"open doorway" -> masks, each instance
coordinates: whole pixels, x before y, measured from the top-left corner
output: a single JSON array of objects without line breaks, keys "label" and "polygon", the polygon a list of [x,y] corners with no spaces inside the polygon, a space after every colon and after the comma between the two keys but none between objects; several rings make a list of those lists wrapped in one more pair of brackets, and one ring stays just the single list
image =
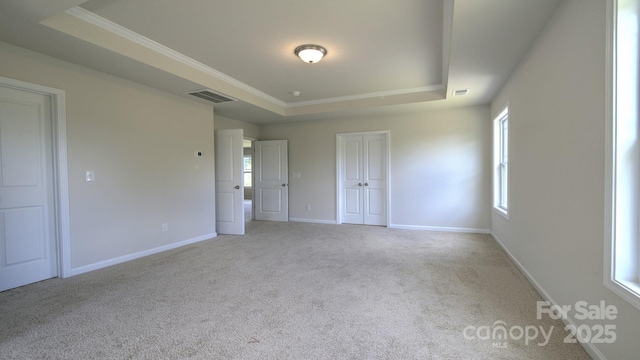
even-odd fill
[{"label": "open doorway", "polygon": [[250,222],[253,218],[253,166],[253,140],[245,137],[243,140],[243,176],[244,198],[243,202],[244,210],[244,216],[245,222]]}]

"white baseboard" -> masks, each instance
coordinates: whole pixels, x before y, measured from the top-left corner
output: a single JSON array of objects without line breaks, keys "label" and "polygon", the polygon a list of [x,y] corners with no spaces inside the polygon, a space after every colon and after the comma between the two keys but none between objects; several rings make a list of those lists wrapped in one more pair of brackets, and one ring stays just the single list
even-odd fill
[{"label": "white baseboard", "polygon": [[410,225],[392,224],[388,227],[391,228],[412,230],[432,231],[447,232],[474,233],[485,234],[489,234],[491,230],[487,229],[468,228],[450,227],[424,226]]},{"label": "white baseboard", "polygon": [[336,225],[336,221],[332,220],[311,219],[300,218],[289,218],[289,221],[292,222],[314,223],[323,224],[327,224]]},{"label": "white baseboard", "polygon": [[162,246],[123,256],[98,262],[92,264],[81,266],[76,268],[72,268],[70,276],[73,276],[92,271],[111,266],[133,260],[147,256],[170,250],[180,247],[217,237],[217,233],[212,233],[174,243],[169,244]]},{"label": "white baseboard", "polygon": [[[489,232],[491,236],[507,255],[510,259],[527,279],[544,300],[548,301],[553,305],[559,305],[544,289],[526,269],[513,255],[493,232]],[[580,344],[592,358],[602,360],[607,360],[605,356],[591,343],[580,343]],[[561,320],[567,325],[571,325],[577,328],[577,325],[570,316]]]}]

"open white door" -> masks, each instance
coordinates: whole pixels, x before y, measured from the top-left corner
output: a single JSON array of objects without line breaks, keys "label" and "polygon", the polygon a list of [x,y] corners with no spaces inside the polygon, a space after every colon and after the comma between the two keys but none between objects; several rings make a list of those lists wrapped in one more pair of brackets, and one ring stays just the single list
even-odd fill
[{"label": "open white door", "polygon": [[236,129],[234,130],[221,130],[215,131],[215,169],[216,173],[215,177],[216,201],[216,231],[220,234],[229,234],[244,235],[245,229],[243,202],[244,195],[243,180],[243,129]]},{"label": "open white door", "polygon": [[0,86],[0,287],[0,291],[58,276],[55,229],[52,140],[52,130],[50,100],[47,96]]},{"label": "open white door", "polygon": [[282,221],[288,221],[289,217],[288,212],[288,145],[287,140],[274,140],[270,141],[254,141],[254,148],[255,152],[254,157],[254,184],[255,220]]}]

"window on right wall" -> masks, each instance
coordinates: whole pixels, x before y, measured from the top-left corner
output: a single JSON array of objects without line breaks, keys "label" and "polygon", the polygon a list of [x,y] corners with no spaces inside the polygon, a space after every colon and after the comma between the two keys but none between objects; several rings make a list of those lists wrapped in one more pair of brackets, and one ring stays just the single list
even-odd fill
[{"label": "window on right wall", "polygon": [[493,210],[508,219],[509,199],[508,200],[509,168],[509,114],[508,105],[494,118],[493,155]]},{"label": "window on right wall", "polygon": [[606,173],[605,184],[606,188],[605,229],[605,286],[640,310],[640,146],[639,131],[640,127],[638,102],[640,93],[640,64],[638,57],[640,38],[638,32],[640,16],[640,0],[608,0],[607,39],[607,82]]}]

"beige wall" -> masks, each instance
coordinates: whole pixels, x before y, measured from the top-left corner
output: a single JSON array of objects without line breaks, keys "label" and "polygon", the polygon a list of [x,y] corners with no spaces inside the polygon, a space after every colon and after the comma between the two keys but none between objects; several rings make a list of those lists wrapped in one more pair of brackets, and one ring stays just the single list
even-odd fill
[{"label": "beige wall", "polygon": [[510,102],[510,219],[506,220],[497,214],[492,214],[492,231],[521,265],[543,292],[559,304],[572,306],[580,300],[597,305],[602,300],[617,307],[620,313],[616,321],[575,321],[591,325],[599,323],[616,325],[617,341],[610,345],[597,345],[597,349],[609,359],[636,359],[640,351],[640,313],[603,286],[604,239],[605,75],[605,0],[567,0],[560,7],[524,61],[492,104],[492,113],[496,114],[506,102]]},{"label": "beige wall", "polygon": [[[3,43],[0,43],[0,76],[21,80],[65,90],[66,96],[72,268],[75,272],[109,263],[119,258],[192,239],[214,236],[215,232],[215,218],[213,109],[208,106]],[[87,169],[95,171],[96,182],[84,182],[84,173]],[[195,159],[194,150],[204,151],[204,157]],[[161,223],[169,223],[169,231],[161,232]]]},{"label": "beige wall", "polygon": [[260,133],[258,125],[251,124],[241,121],[216,115],[215,120],[215,130],[220,130],[243,129],[243,136],[246,138],[259,139]]},{"label": "beige wall", "polygon": [[[347,119],[265,126],[260,127],[260,140],[285,139],[289,141],[289,212],[291,219],[331,222],[336,220],[336,134],[341,133],[381,130],[390,130],[391,216],[391,225],[419,227],[435,227],[477,229],[489,229],[490,187],[490,118],[488,105],[451,110],[418,112],[390,117],[386,115]],[[299,180],[290,177],[293,172],[302,174]],[[311,205],[312,211],[305,210],[307,203]]]}]

